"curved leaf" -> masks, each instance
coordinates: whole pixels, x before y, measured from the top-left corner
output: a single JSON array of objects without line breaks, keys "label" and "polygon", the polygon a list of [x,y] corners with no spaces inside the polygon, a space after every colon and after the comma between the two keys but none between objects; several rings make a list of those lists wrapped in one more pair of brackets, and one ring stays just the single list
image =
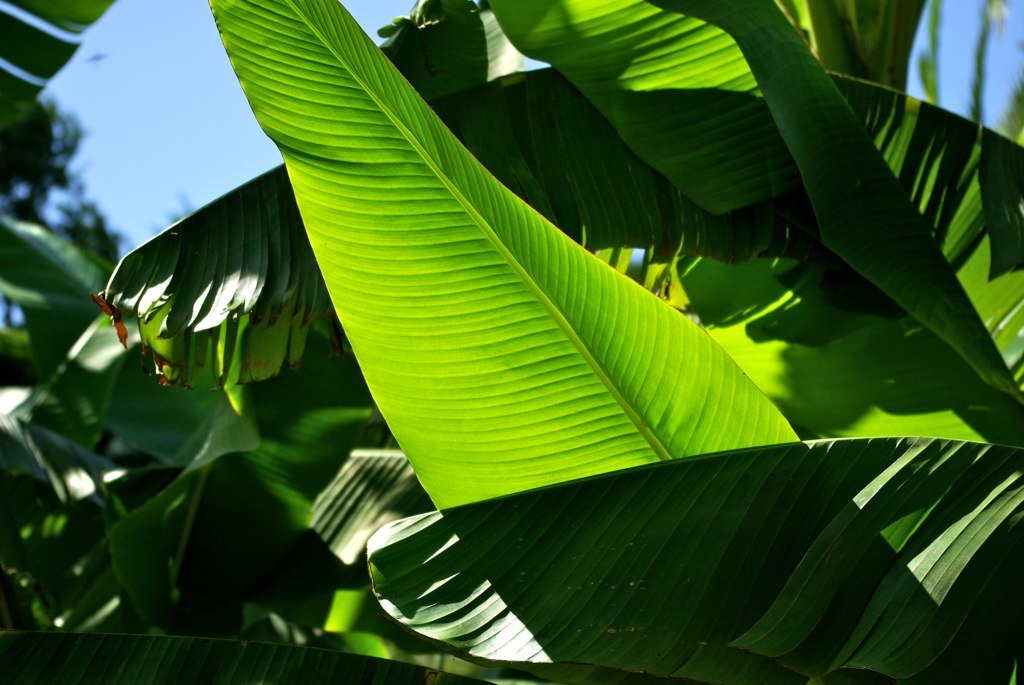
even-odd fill
[{"label": "curved leaf", "polygon": [[758,0],[752,3],[710,3],[699,0],[656,0],[656,4],[672,11],[698,16],[724,28],[736,39],[763,91],[767,104],[795,160],[815,210],[824,243],[922,323],[957,350],[987,383],[1020,399],[1021,394],[964,291],[932,238],[931,231],[906,195],[834,83],[816,61],[773,0]]},{"label": "curved leaf", "polygon": [[329,310],[327,294],[294,205],[294,196],[283,174],[273,170],[217,200],[149,241],[118,264],[103,295],[115,312],[130,311],[139,317],[143,343],[154,351],[158,372],[170,381],[195,386],[209,363],[216,382],[226,386],[275,376],[286,358],[293,365],[301,358],[310,319]]},{"label": "curved leaf", "polygon": [[722,447],[793,440],[788,424],[705,333],[649,293],[595,260],[492,178],[454,138],[341,7],[330,0],[215,0],[212,4],[229,56],[262,126],[281,148],[310,238],[340,318],[379,407],[436,504],[448,506],[646,462],[698,454]]},{"label": "curved leaf", "polygon": [[215,685],[240,685],[244,683],[273,683],[280,685],[335,682],[368,685],[383,683],[390,685],[458,685],[481,682],[417,666],[328,650],[259,643],[179,637],[132,635],[97,635],[66,633],[14,633],[0,633],[0,658],[5,666],[5,681],[11,685],[82,685],[101,682],[110,685],[143,685],[172,682],[200,682]]},{"label": "curved leaf", "polygon": [[0,128],[9,123],[25,112],[46,83],[71,57],[77,49],[81,33],[104,13],[114,0],[51,1],[45,0],[12,0],[0,8],[0,35],[5,36],[0,48]]},{"label": "curved leaf", "polygon": [[1024,451],[981,444],[905,439],[824,442],[748,450],[650,466],[398,521],[383,528],[369,542],[371,572],[378,597],[391,618],[470,659],[513,665],[562,682],[608,682],[634,673],[723,684],[806,683],[811,676],[871,683],[1007,683],[1024,614],[1024,590],[1016,579],[1024,538]]}]

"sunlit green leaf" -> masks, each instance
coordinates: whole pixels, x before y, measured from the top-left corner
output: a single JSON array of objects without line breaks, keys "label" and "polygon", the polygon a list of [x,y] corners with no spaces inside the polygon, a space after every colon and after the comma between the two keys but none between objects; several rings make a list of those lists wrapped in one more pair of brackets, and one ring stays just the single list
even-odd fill
[{"label": "sunlit green leaf", "polygon": [[[793,434],[785,420],[702,331],[657,298],[595,260],[491,177],[448,131],[339,4],[329,1],[228,0],[212,4],[228,53],[261,124],[282,150],[306,228],[335,306],[376,401],[433,500],[443,507],[647,462],[699,454],[724,447],[792,441]],[[300,54],[291,49],[296,40],[310,46]]]}]

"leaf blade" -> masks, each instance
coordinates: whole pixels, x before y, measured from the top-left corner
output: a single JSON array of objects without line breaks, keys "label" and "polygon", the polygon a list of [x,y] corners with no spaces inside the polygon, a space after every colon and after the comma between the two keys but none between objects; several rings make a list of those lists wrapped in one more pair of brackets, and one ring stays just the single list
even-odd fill
[{"label": "leaf blade", "polygon": [[[600,264],[494,181],[465,151],[365,37],[345,10],[331,2],[214,1],[213,8],[230,58],[265,130],[281,147],[305,223],[339,315],[379,405],[436,504],[449,505],[667,457],[698,454],[721,442],[788,441],[793,435],[777,413],[704,334],[662,302]],[[638,339],[635,321],[650,321],[656,334]],[[583,290],[593,304],[588,307],[573,295]],[[294,55],[296,43],[307,51]]]}]

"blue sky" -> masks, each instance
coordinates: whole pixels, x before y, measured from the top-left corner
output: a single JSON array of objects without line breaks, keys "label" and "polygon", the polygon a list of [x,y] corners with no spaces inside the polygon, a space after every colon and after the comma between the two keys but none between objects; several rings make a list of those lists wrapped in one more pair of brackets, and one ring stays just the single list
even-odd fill
[{"label": "blue sky", "polygon": [[[75,164],[85,180],[88,194],[97,201],[115,227],[127,236],[126,250],[168,226],[169,220],[196,208],[280,162],[279,153],[257,126],[227,60],[205,0],[117,0],[111,10],[91,29],[75,58],[51,83],[46,92],[64,108],[78,116],[87,135]],[[968,109],[973,53],[980,22],[981,0],[954,0],[945,3],[940,70],[942,105],[961,114]],[[989,56],[989,79],[985,97],[988,121],[996,121],[1024,61],[1024,9],[1010,0],[1011,11],[1002,40],[994,35]],[[413,0],[347,0],[345,4],[371,36],[394,16],[405,14]],[[909,91],[914,94],[922,93],[914,73]]]}]

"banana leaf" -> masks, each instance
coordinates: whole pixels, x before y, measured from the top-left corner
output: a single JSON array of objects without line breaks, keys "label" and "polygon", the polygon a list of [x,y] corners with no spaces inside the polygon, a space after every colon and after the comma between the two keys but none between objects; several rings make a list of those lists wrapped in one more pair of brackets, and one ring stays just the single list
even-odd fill
[{"label": "banana leaf", "polygon": [[[695,455],[728,446],[786,442],[795,438],[786,421],[700,329],[642,288],[600,263],[497,182],[449,132],[340,5],[324,0],[298,3],[227,1],[211,5],[230,58],[260,123],[282,151],[310,240],[340,319],[379,408],[436,505],[449,506],[647,462]],[[308,47],[300,54],[293,50],[296,40]]]},{"label": "banana leaf", "polygon": [[370,567],[377,596],[392,619],[470,660],[514,666],[563,683],[628,682],[639,672],[659,682],[704,682],[730,685],[821,682],[900,683],[1006,683],[1024,646],[1020,639],[1024,599],[1017,572],[1024,545],[1024,451],[991,445],[924,439],[861,439],[753,449],[643,467],[402,520],[386,526],[370,540]]}]

